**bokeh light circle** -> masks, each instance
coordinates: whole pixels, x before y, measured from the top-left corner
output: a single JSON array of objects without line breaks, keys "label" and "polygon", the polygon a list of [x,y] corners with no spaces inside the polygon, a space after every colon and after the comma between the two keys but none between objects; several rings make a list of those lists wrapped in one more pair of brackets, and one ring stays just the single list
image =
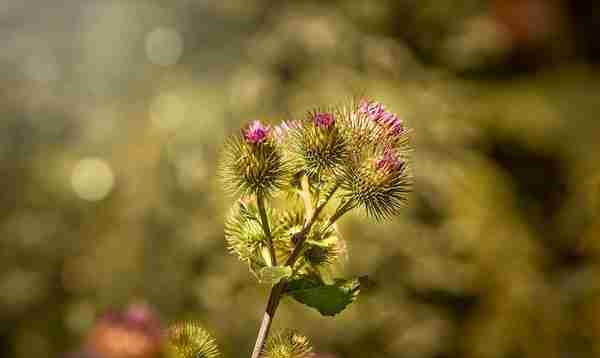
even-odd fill
[{"label": "bokeh light circle", "polygon": [[77,163],[72,172],[71,177],[71,184],[73,189],[77,196],[85,200],[92,201],[96,201],[101,200],[107,196],[113,188],[115,180],[113,171],[110,166],[105,160],[98,158],[84,158]]}]

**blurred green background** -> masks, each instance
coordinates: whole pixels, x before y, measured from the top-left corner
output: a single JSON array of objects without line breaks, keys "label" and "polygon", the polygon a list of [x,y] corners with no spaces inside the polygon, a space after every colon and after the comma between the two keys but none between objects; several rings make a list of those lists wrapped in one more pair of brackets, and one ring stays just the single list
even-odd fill
[{"label": "blurred green background", "polygon": [[375,224],[356,214],[341,221],[341,232],[349,242],[350,256],[342,269],[349,274],[367,274],[377,283],[344,313],[332,320],[287,299],[278,312],[275,327],[295,327],[312,339],[317,350],[341,357],[600,357],[600,167],[600,111],[600,3],[594,0],[406,0],[390,1],[150,0],[145,1],[73,0],[0,0],[0,183],[0,357],[58,357],[79,347],[98,315],[108,308],[146,301],[166,323],[183,318],[199,319],[215,334],[228,357],[248,357],[269,289],[258,285],[243,265],[225,251],[223,217],[233,200],[224,195],[215,175],[219,151],[225,137],[251,119],[280,120],[299,115],[312,106],[341,103],[353,96],[366,95],[381,100],[415,128],[415,192],[404,215],[387,224]]}]

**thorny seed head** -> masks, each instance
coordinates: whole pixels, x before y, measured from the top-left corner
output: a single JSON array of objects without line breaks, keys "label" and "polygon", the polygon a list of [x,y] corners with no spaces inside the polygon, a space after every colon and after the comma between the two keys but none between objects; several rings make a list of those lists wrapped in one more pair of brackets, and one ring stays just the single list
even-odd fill
[{"label": "thorny seed head", "polygon": [[256,206],[251,203],[245,203],[240,200],[233,208],[230,212],[225,222],[225,237],[229,252],[237,256],[240,261],[249,262],[259,254],[261,249],[266,242],[266,237],[261,226]]},{"label": "thorny seed head", "polygon": [[318,246],[309,246],[304,255],[305,260],[309,263],[311,267],[323,266],[327,266],[333,264],[339,255],[339,247],[333,245],[324,247]]},{"label": "thorny seed head", "polygon": [[312,177],[320,177],[334,174],[341,168],[348,155],[348,140],[347,135],[341,126],[338,126],[335,117],[331,112],[314,111],[309,112],[307,116],[296,129],[291,132],[290,140],[288,148],[291,160],[295,165],[297,171],[302,171]]},{"label": "thorny seed head", "polygon": [[252,194],[267,197],[276,191],[284,188],[288,183],[292,173],[290,164],[284,159],[282,150],[277,142],[272,137],[271,128],[256,121],[243,131],[242,136],[235,136],[227,141],[224,151],[223,159],[220,164],[220,172],[225,188],[234,193],[244,196]]},{"label": "thorny seed head", "polygon": [[221,357],[214,338],[197,322],[192,321],[178,323],[172,326],[169,330],[167,337],[167,350],[173,358],[214,358]]},{"label": "thorny seed head", "polygon": [[313,226],[306,242],[307,247],[303,255],[305,261],[310,268],[320,266],[327,266],[336,262],[339,258],[342,251],[343,244],[341,244],[341,240],[334,228],[330,227],[325,229],[326,224],[322,221],[317,221]]},{"label": "thorny seed head", "polygon": [[[268,198],[280,191],[285,191],[289,197],[295,197],[298,185],[298,178],[308,175],[311,190],[319,191],[327,187],[333,187],[340,182],[341,188],[336,195],[345,202],[342,213],[359,206],[365,209],[368,215],[380,220],[398,214],[406,201],[412,184],[410,163],[410,130],[396,114],[386,109],[382,103],[369,99],[363,99],[345,106],[315,109],[302,118],[285,121],[274,127],[255,121],[246,127],[241,135],[229,140],[226,146],[221,171],[226,187],[243,196],[261,196]],[[244,261],[249,261],[265,249],[259,220],[241,222],[228,222],[227,238],[230,249]],[[284,241],[277,233],[277,225],[272,225],[273,240],[278,261],[287,255],[294,245],[290,240]],[[305,252],[312,262],[324,262],[319,257],[333,257],[335,252],[320,248]],[[286,234],[290,239],[307,218],[297,216],[303,221],[295,224],[293,229],[288,228]],[[277,221],[281,214],[273,214],[273,222]],[[261,265],[256,259],[250,265]]]},{"label": "thorny seed head", "polygon": [[261,358],[308,358],[312,351],[308,338],[294,331],[286,330],[271,336],[267,342],[261,354]]},{"label": "thorny seed head", "polygon": [[382,151],[377,149],[371,153],[364,154],[364,158],[351,166],[345,174],[343,185],[345,192],[346,200],[350,200],[355,205],[364,208],[367,214],[377,220],[387,219],[398,214],[405,205],[408,199],[408,194],[411,190],[411,178],[406,162],[392,148],[386,148]]}]

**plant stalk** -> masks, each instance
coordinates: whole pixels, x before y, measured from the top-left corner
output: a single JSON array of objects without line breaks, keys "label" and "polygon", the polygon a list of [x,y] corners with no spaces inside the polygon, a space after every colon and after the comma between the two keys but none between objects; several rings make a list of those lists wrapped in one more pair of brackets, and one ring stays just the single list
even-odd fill
[{"label": "plant stalk", "polygon": [[[281,299],[285,290],[286,285],[286,281],[281,281],[273,286],[270,292],[268,301],[254,346],[251,358],[259,358],[261,354],[267,338],[268,338],[272,322]],[[284,265],[292,267],[302,251],[302,247],[312,226],[327,203],[338,189],[341,184],[337,183],[325,199],[323,203],[310,213],[310,217],[300,232],[294,234],[297,243],[292,253],[288,258]],[[261,214],[261,221],[267,225],[262,225],[267,237],[270,242],[270,232],[265,231],[269,229],[264,209],[264,204],[260,198],[258,204],[259,210]]]},{"label": "plant stalk", "polygon": [[269,297],[268,301],[255,344],[252,354],[251,358],[259,358],[262,352],[265,343],[270,331],[271,325],[280,301],[283,293],[285,289],[285,282],[279,282],[272,288]]},{"label": "plant stalk", "polygon": [[257,195],[257,203],[258,209],[260,214],[262,227],[267,239],[267,243],[271,259],[270,266],[277,266],[277,260],[274,246],[268,220],[264,203],[264,195]]}]

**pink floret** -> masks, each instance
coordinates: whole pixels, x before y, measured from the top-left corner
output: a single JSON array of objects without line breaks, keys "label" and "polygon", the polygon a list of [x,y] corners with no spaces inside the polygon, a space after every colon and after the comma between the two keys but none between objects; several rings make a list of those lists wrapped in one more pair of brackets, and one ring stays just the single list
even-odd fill
[{"label": "pink floret", "polygon": [[378,159],[375,163],[376,170],[382,170],[390,172],[396,170],[400,168],[404,165],[404,161],[397,156],[392,150],[386,149],[383,154],[382,158]]},{"label": "pink floret", "polygon": [[366,114],[371,120],[378,121],[385,112],[385,108],[384,105],[376,101],[362,100],[359,106],[359,112]]},{"label": "pink floret", "polygon": [[245,130],[244,135],[245,140],[249,143],[254,144],[259,144],[265,141],[268,137],[270,133],[270,127],[263,125],[260,121],[256,120],[251,123],[249,127]]},{"label": "pink floret", "polygon": [[333,114],[324,112],[319,112],[321,113],[316,113],[314,119],[316,125],[321,128],[329,128],[335,121]]}]

